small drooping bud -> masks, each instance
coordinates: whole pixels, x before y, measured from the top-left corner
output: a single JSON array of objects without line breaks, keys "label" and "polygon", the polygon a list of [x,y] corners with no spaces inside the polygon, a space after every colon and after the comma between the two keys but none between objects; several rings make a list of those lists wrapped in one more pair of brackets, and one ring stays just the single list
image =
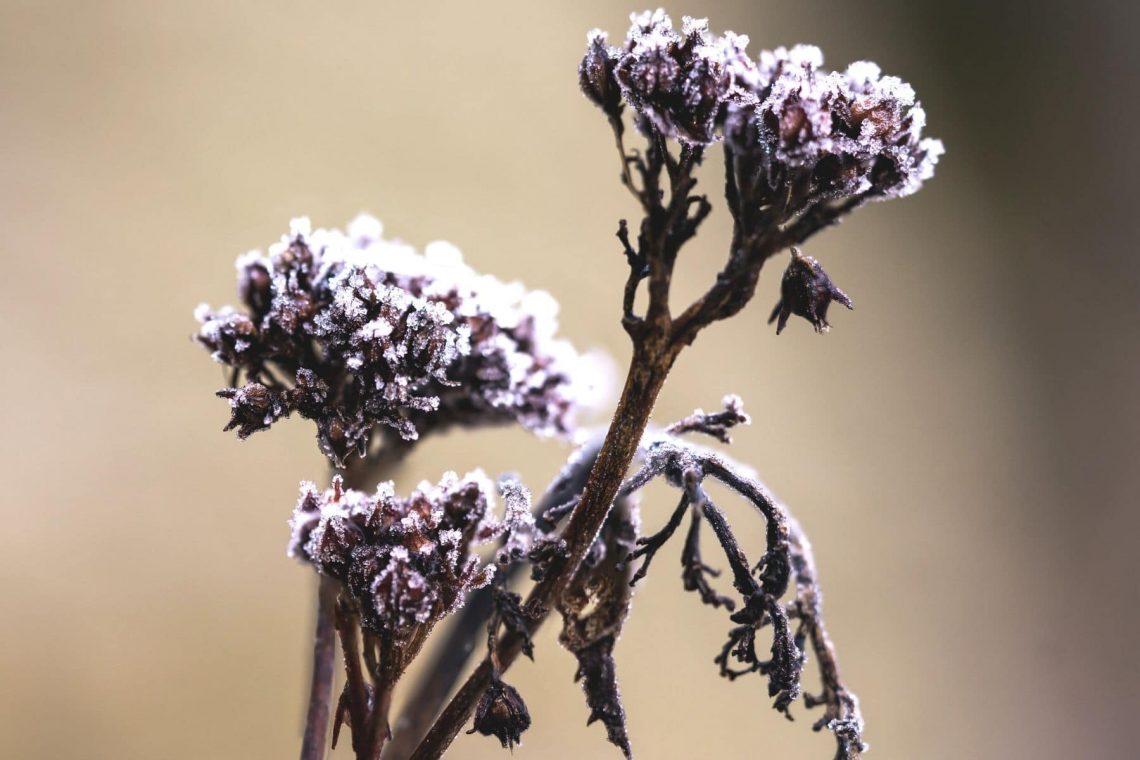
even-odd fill
[{"label": "small drooping bud", "polygon": [[794,314],[808,320],[820,334],[826,332],[831,328],[826,318],[828,307],[833,300],[853,310],[853,302],[843,291],[836,287],[817,260],[809,256],[802,255],[798,248],[793,247],[791,261],[784,273],[781,283],[781,298],[770,316],[769,323],[777,320],[777,335],[782,332],[790,315]]},{"label": "small drooping bud", "polygon": [[468,733],[479,733],[485,736],[494,736],[500,740],[503,748],[513,749],[515,744],[521,744],[520,737],[531,725],[531,719],[527,707],[516,689],[496,678],[480,698],[476,708],[473,727]]},{"label": "small drooping bud", "polygon": [[614,73],[619,54],[618,50],[606,47],[607,33],[595,29],[587,35],[587,51],[579,67],[580,86],[585,96],[612,118],[620,117],[622,107],[621,100],[621,90]]}]

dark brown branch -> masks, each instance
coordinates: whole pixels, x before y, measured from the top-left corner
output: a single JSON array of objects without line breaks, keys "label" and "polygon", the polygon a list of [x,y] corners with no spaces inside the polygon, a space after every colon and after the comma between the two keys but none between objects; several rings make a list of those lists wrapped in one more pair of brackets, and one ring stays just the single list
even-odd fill
[{"label": "dark brown branch", "polygon": [[788,520],[793,572],[795,577],[796,599],[792,606],[792,615],[798,618],[802,633],[807,635],[818,663],[823,690],[819,695],[805,694],[804,701],[807,708],[824,706],[824,714],[812,727],[817,731],[827,728],[835,735],[837,743],[837,760],[859,760],[866,748],[862,740],[863,722],[858,699],[842,682],[835,648],[827,632],[822,613],[822,600],[816,576],[815,562],[810,543],[797,521],[789,516]]},{"label": "dark brown branch", "polygon": [[787,225],[780,234],[777,252],[792,246],[801,244],[815,234],[841,221],[843,217],[869,200],[869,195],[857,195],[838,202],[818,202],[809,208],[796,219]]},{"label": "dark brown branch", "polygon": [[[776,698],[775,707],[785,714],[798,693],[800,676],[805,659],[802,647],[807,641],[819,663],[822,692],[804,695],[805,707],[824,707],[824,715],[812,726],[816,730],[828,729],[834,734],[838,747],[837,760],[859,760],[865,747],[862,741],[863,721],[856,696],[842,683],[835,651],[822,617],[822,598],[810,544],[800,525],[760,482],[743,474],[738,466],[717,453],[667,436],[646,443],[643,466],[622,485],[621,493],[636,491],[658,476],[683,489],[700,514],[713,527],[733,571],[734,585],[744,598],[746,606],[731,617],[739,625],[730,631],[729,640],[716,659],[723,675],[731,679],[756,671],[769,677],[769,692]],[[753,572],[721,511],[709,500],[699,481],[710,476],[748,500],[766,518],[766,552]],[[772,659],[760,660],[755,633],[765,626],[773,626]],[[795,598],[786,608],[778,601],[786,593],[790,580],[795,582]],[[695,544],[696,520],[688,540]],[[743,663],[743,667],[731,667],[730,659]]]},{"label": "dark brown branch", "polygon": [[710,436],[725,444],[731,444],[732,441],[728,431],[737,426],[750,424],[751,420],[748,414],[744,412],[743,405],[739,396],[731,395],[722,399],[723,411],[714,413],[707,413],[699,409],[692,414],[668,426],[666,432],[673,435],[679,435],[695,432]]},{"label": "dark brown branch", "polygon": [[[656,399],[675,356],[663,352],[665,332],[659,325],[651,325],[651,329],[635,348],[623,394],[578,506],[573,513],[563,534],[566,544],[566,555],[534,588],[528,598],[528,604],[552,609],[556,600],[560,599],[602,525],[636,451]],[[490,658],[484,660],[456,694],[412,756],[416,760],[440,757],[470,717],[476,704],[491,682],[492,669]],[[498,658],[504,671],[509,667],[521,652],[522,636],[507,634],[499,641]],[[531,622],[530,631],[531,636],[541,625],[542,619]]]},{"label": "dark brown branch", "polygon": [[361,658],[358,617],[353,609],[351,599],[343,593],[336,604],[336,627],[340,638],[346,673],[346,683],[338,706],[334,729],[333,745],[335,749],[340,727],[346,717],[350,726],[353,749],[359,760],[368,760],[368,726],[371,702],[371,694],[361,667]]},{"label": "dark brown branch", "polygon": [[[336,630],[336,606],[340,583],[330,578],[320,575],[314,627],[315,631],[311,685],[301,756],[302,760],[322,760],[325,756],[326,739],[329,729],[334,673]],[[399,465],[410,450],[410,445],[397,436],[386,436],[376,452],[366,459],[351,459],[343,475],[345,482],[349,488],[365,489],[392,473]]]},{"label": "dark brown branch", "polygon": [[627,556],[626,562],[632,562],[639,557],[645,557],[640,567],[630,580],[630,585],[634,585],[645,576],[653,559],[658,551],[672,536],[682,519],[689,506],[689,498],[687,494],[683,494],[678,505],[666,525],[657,533],[650,536],[638,538],[636,542],[638,548]]},{"label": "dark brown branch", "polygon": [[336,633],[334,618],[339,584],[333,579],[326,576],[319,576],[318,600],[313,650],[313,661],[309,700],[300,760],[323,760],[326,751],[333,688]]},{"label": "dark brown branch", "polygon": [[719,577],[720,571],[704,563],[701,556],[699,536],[702,514],[699,508],[693,508],[689,527],[681,556],[683,586],[685,590],[697,592],[703,603],[716,608],[723,606],[730,612],[736,609],[736,602],[728,597],[717,593],[707,579]]}]

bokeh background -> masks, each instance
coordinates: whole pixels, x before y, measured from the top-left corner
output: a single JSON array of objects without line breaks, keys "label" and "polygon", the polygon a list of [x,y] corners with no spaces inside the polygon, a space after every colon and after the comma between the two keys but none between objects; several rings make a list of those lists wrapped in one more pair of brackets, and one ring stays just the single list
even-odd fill
[{"label": "bokeh background", "polygon": [[[0,431],[0,600],[0,754],[12,758],[263,758],[294,756],[299,743],[314,580],[282,552],[298,479],[326,477],[307,422],[295,421],[241,443],[222,431],[226,405],[212,395],[225,376],[190,340],[194,305],[232,301],[234,255],[276,241],[296,214],[336,227],[366,208],[384,219],[387,233],[420,245],[442,237],[458,244],[475,267],[550,290],[563,304],[563,331],[581,345],[628,357],[618,311],[624,264],[613,235],[618,218],[635,212],[618,184],[608,127],[577,91],[575,70],[588,28],[624,33],[629,5],[611,3],[21,2],[0,2]],[[861,697],[874,758],[1122,758],[1134,756],[1140,628],[1137,588],[1140,272],[1136,250],[1137,11],[1132,3],[698,2],[668,8],[752,35],[751,50],[803,41],[821,44],[832,66],[867,57],[914,83],[948,152],[934,181],[915,198],[867,208],[808,246],[859,305],[822,338],[797,321],[779,339],[763,323],[777,292],[780,264],[765,272],[757,302],[736,320],[710,329],[681,360],[656,411],[663,423],[738,391],[755,417],[733,446],[798,513],[816,548],[844,673]],[[722,681],[711,664],[727,622],[680,589],[673,559],[662,560],[640,594],[617,655],[633,741],[641,758],[830,757],[831,740],[770,712],[760,680]],[[574,664],[546,628],[536,662],[511,671],[536,720],[517,758],[615,757],[571,680]],[[401,489],[448,469],[517,470],[539,491],[567,450],[500,430],[430,442],[397,477]],[[695,294],[723,258],[728,228],[719,210],[680,262],[682,288]],[[503,757],[494,740],[461,735],[453,757]],[[656,526],[672,503],[649,500],[643,518]]]}]

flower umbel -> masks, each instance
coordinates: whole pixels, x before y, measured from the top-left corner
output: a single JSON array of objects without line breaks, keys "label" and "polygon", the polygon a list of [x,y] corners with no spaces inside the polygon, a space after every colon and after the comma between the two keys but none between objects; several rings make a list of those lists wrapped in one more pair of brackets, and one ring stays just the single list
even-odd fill
[{"label": "flower umbel", "polygon": [[[312,564],[318,572],[343,582],[357,606],[364,627],[393,641],[397,646],[413,637],[421,625],[429,628],[461,605],[469,592],[488,584],[494,575],[495,565],[481,562],[473,549],[525,526],[509,511],[502,521],[493,515],[494,487],[480,471],[461,477],[447,472],[436,486],[423,482],[407,499],[396,496],[392,482],[381,483],[373,494],[345,488],[339,476],[323,493],[313,483],[303,483],[291,523],[289,555]],[[530,498],[512,490],[511,499]]]},{"label": "flower umbel", "polygon": [[587,379],[575,369],[579,356],[569,344],[555,337],[557,304],[547,294],[474,273],[450,244],[433,242],[422,255],[403,243],[382,239],[379,221],[362,215],[346,231],[311,230],[307,220],[296,220],[289,235],[263,255],[254,251],[237,259],[238,287],[246,312],[200,306],[195,314],[202,325],[196,337],[218,362],[234,368],[234,382],[244,375],[247,384],[219,392],[232,404],[231,424],[243,438],[294,412],[316,422],[320,447],[338,465],[351,454],[365,455],[379,428],[382,439],[411,441],[428,431],[458,425],[500,424],[514,421],[541,435],[564,434],[572,429],[574,412]]},{"label": "flower umbel", "polygon": [[[841,72],[824,70],[821,50],[807,44],[761,52],[755,61],[747,55],[748,36],[726,32],[722,37],[710,34],[707,19],[684,18],[681,32],[674,31],[670,17],[661,10],[631,15],[631,26],[622,47],[605,47],[605,33],[592,31],[581,68],[583,92],[613,118],[615,108],[610,81],[615,77],[625,101],[636,111],[638,128],[652,138],[658,134],[694,148],[723,140],[737,162],[739,193],[749,212],[777,213],[776,224],[804,215],[827,216],[825,205],[846,200],[850,204],[911,195],[931,176],[944,150],[941,141],[921,136],[927,119],[912,87],[895,76],[883,76],[877,64],[865,61],[853,63]],[[820,219],[807,219],[817,227]]]}]

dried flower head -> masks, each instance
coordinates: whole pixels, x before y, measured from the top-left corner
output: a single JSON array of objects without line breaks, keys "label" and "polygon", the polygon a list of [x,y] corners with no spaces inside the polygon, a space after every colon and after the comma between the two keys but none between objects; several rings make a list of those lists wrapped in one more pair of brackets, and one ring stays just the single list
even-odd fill
[{"label": "dried flower head", "polygon": [[843,73],[823,70],[823,55],[816,46],[801,45],[760,53],[761,105],[744,115],[743,129],[757,131],[761,148],[770,159],[767,166],[769,180],[780,179],[790,186],[820,197],[842,198],[865,194],[875,198],[903,197],[919,190],[923,181],[933,176],[935,166],[944,149],[940,140],[921,137],[926,117],[912,87],[895,76],[882,76],[879,66],[867,61],[853,62]]},{"label": "dried flower head", "polygon": [[807,319],[820,334],[831,329],[826,317],[830,302],[836,301],[853,310],[853,301],[833,283],[818,261],[812,257],[803,255],[793,246],[791,260],[783,275],[781,283],[781,297],[769,319],[769,323],[777,321],[777,335],[782,332],[791,313]]},{"label": "dried flower head", "polygon": [[[707,144],[717,139],[716,130],[728,103],[755,101],[749,87],[755,80],[755,66],[743,52],[748,39],[729,33],[722,37],[709,35],[707,21],[685,18],[681,33],[674,32],[669,16],[660,10],[631,15],[631,26],[623,48],[604,48],[605,35],[599,31],[591,32],[581,70],[612,73],[620,87],[621,94],[634,108],[643,121],[665,135],[691,144]],[[587,77],[583,74],[582,89],[595,103],[611,114],[615,111],[612,101],[599,98],[598,76]]]},{"label": "dried flower head", "polygon": [[555,338],[557,305],[548,294],[477,274],[464,264],[460,253],[447,243],[433,243],[421,254],[401,243],[382,239],[379,221],[362,215],[346,231],[311,230],[307,219],[295,220],[289,235],[263,255],[254,251],[237,259],[238,291],[247,312],[200,306],[195,314],[202,326],[195,339],[219,362],[233,368],[235,382],[244,375],[247,384],[219,392],[231,403],[231,427],[243,438],[294,412],[317,423],[320,448],[339,465],[352,453],[366,454],[378,426],[383,434],[410,442],[429,430],[456,424],[477,425],[517,422],[540,435],[565,434],[572,429],[574,412],[590,379],[581,371],[578,354],[567,342]]},{"label": "dried flower head", "polygon": [[595,31],[588,36],[588,50],[581,67],[583,92],[612,116],[615,112],[610,76],[616,77],[623,98],[636,110],[638,127],[692,145],[705,145],[726,138],[733,151],[752,156],[753,180],[770,188],[770,198],[788,199],[786,207],[795,214],[814,201],[854,197],[867,199],[900,197],[913,193],[931,176],[943,148],[941,141],[922,137],[926,116],[911,87],[895,76],[882,76],[878,65],[864,61],[851,64],[844,72],[827,72],[820,49],[807,44],[761,52],[756,62],[745,53],[749,37],[728,32],[721,36],[710,35],[707,20],[684,17],[681,33],[674,31],[670,17],[660,10],[631,15],[631,26],[622,48],[605,48],[605,34]]},{"label": "dried flower head", "polygon": [[615,118],[620,116],[622,93],[615,74],[615,70],[618,59],[618,50],[606,46],[607,34],[600,30],[594,29],[587,36],[587,52],[579,67],[580,86],[583,92],[591,101],[605,112]]},{"label": "dried flower head", "polygon": [[[364,627],[396,643],[411,637],[419,625],[429,627],[461,606],[468,593],[489,583],[495,572],[494,564],[482,563],[473,548],[526,526],[514,513],[519,505],[509,507],[502,521],[493,514],[493,485],[480,471],[461,477],[447,472],[436,486],[423,482],[406,500],[396,496],[391,482],[381,483],[373,495],[354,490],[345,490],[339,477],[322,493],[311,483],[304,483],[291,522],[292,534],[288,554],[312,564],[318,572],[343,582],[357,605]],[[513,489],[509,501],[524,499],[529,513],[529,493]]]},{"label": "dried flower head", "polygon": [[521,744],[520,737],[531,725],[531,719],[527,708],[518,691],[496,677],[482,695],[476,707],[473,727],[468,733],[479,733],[485,736],[494,736],[500,740],[502,747],[512,749],[517,744]]}]

